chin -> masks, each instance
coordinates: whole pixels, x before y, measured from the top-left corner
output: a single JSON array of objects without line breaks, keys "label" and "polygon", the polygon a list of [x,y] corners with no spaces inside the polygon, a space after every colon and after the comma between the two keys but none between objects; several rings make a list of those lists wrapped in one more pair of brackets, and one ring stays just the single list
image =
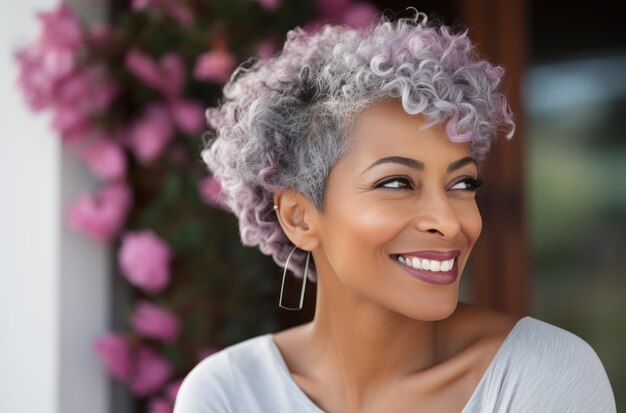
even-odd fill
[{"label": "chin", "polygon": [[458,303],[458,295],[451,299],[428,300],[428,302],[423,302],[418,305],[413,305],[411,309],[410,314],[406,314],[407,316],[416,320],[427,321],[437,321],[449,318],[456,310]]}]

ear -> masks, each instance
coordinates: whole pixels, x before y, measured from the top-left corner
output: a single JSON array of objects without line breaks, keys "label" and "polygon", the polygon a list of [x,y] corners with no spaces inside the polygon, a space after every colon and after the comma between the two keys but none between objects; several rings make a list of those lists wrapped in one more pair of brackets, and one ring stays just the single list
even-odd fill
[{"label": "ear", "polygon": [[317,220],[319,213],[314,204],[304,195],[292,189],[287,189],[274,195],[274,204],[278,206],[275,210],[280,224],[283,230],[292,243],[304,250],[311,251],[316,248],[319,243],[319,239],[317,231]]}]

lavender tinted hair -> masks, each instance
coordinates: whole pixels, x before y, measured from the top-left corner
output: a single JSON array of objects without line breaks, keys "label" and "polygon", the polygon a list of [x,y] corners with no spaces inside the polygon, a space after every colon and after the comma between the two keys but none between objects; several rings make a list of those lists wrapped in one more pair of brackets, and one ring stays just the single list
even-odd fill
[{"label": "lavender tinted hair", "polygon": [[[273,209],[273,195],[287,188],[298,190],[323,212],[326,182],[331,168],[351,146],[350,130],[358,113],[375,102],[397,98],[408,114],[420,114],[426,119],[425,128],[445,122],[448,138],[454,142],[469,142],[472,155],[480,165],[486,156],[492,142],[502,130],[510,140],[514,131],[514,124],[506,99],[497,89],[503,75],[503,69],[479,58],[466,32],[456,35],[449,28],[428,23],[423,13],[416,13],[415,17],[392,22],[383,17],[377,24],[363,30],[342,26],[326,26],[314,35],[297,28],[289,32],[282,52],[271,59],[256,62],[246,69],[239,67],[224,88],[224,100],[219,107],[207,109],[207,119],[212,132],[202,153],[203,159],[222,188],[221,199],[238,218],[242,244],[256,246],[282,267],[294,246],[282,230]],[[289,268],[299,277],[303,276],[306,251],[297,249],[289,262]],[[318,276],[312,264],[307,277],[315,282]]]}]

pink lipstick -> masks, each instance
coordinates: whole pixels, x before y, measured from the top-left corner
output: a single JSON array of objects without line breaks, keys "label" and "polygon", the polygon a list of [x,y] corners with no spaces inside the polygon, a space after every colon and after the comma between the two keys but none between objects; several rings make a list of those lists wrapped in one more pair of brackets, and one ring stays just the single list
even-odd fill
[{"label": "pink lipstick", "polygon": [[[429,251],[419,251],[397,255],[392,255],[392,259],[406,271],[411,275],[423,281],[437,285],[447,285],[452,283],[458,278],[458,257],[460,253],[459,249],[447,252]],[[430,259],[440,261],[454,259],[452,268],[446,271],[440,271],[436,272],[423,269],[417,269],[411,266],[401,263],[398,259],[399,256],[406,257],[414,257],[426,259]]]}]

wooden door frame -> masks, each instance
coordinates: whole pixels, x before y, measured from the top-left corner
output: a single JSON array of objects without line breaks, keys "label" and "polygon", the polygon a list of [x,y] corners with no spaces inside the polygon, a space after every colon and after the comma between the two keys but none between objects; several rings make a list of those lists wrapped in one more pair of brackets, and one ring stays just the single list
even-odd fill
[{"label": "wooden door frame", "polygon": [[526,216],[524,162],[525,121],[522,98],[522,82],[527,59],[527,12],[525,0],[459,0],[458,11],[463,24],[469,28],[469,36],[476,44],[481,54],[490,60],[505,67],[506,73],[503,86],[516,120],[516,133],[510,142],[503,138],[495,142],[483,168],[482,175],[485,179],[485,185],[477,200],[483,217],[483,232],[473,251],[469,264],[471,269],[471,291],[474,304],[520,316],[530,313],[530,297],[531,285],[529,241]]}]

